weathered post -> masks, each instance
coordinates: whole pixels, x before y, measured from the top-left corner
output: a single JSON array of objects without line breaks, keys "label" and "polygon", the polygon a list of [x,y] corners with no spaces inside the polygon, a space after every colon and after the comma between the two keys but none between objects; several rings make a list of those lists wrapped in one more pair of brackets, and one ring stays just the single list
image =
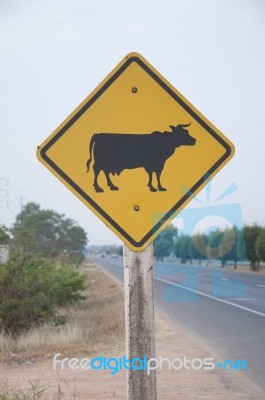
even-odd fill
[{"label": "weathered post", "polygon": [[[125,299],[125,318],[126,340],[126,353],[127,359],[131,360],[135,358],[142,358],[145,356],[149,359],[155,357],[155,334],[154,311],[154,265],[153,244],[150,244],[144,251],[138,252],[133,251],[124,244],[124,277]],[[130,369],[127,373],[127,396],[128,400],[156,400],[156,371],[152,370],[149,376],[145,370],[140,370]]]}]

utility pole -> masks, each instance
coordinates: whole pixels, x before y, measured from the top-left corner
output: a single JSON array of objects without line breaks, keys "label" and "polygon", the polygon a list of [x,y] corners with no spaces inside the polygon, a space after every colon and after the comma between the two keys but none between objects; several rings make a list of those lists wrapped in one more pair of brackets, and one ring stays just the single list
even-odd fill
[{"label": "utility pole", "polygon": [[24,203],[23,205],[23,202],[24,200],[28,201],[28,198],[23,196],[22,195],[21,193],[20,198],[20,211],[22,211]]},{"label": "utility pole", "polygon": [[8,180],[4,178],[0,178],[0,206],[1,208],[5,208],[8,207],[8,190],[9,184]]},{"label": "utility pole", "polygon": [[[153,244],[150,244],[144,251],[136,252],[124,245],[124,278],[125,300],[125,319],[126,341],[126,358],[131,361],[135,358],[143,359],[144,356],[150,359],[155,357],[155,333],[154,310],[154,255]],[[131,369],[127,371],[127,400],[156,400],[156,370],[151,370],[148,376],[147,371]]]}]

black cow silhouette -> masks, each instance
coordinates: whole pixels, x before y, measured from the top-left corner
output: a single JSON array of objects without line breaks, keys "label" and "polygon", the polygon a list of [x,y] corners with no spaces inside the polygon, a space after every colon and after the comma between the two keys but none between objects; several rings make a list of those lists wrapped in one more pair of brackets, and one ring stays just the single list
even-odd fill
[{"label": "black cow silhouette", "polygon": [[[156,131],[149,134],[134,134],[112,133],[97,133],[92,136],[89,148],[89,158],[87,162],[87,173],[93,156],[94,160],[93,171],[94,169],[94,187],[96,192],[104,192],[98,183],[99,172],[103,171],[106,177],[107,184],[111,190],[119,190],[119,188],[113,184],[110,178],[110,174],[115,175],[119,175],[125,169],[133,169],[143,167],[148,174],[149,180],[147,185],[152,192],[161,191],[167,191],[161,184],[160,177],[165,165],[166,160],[174,154],[175,149],[183,145],[191,146],[196,144],[196,139],[189,135],[188,129],[183,129],[191,125],[190,124],[180,124],[176,126],[170,125],[171,132],[160,132]],[[157,190],[153,185],[152,181],[153,173],[157,176]]]}]

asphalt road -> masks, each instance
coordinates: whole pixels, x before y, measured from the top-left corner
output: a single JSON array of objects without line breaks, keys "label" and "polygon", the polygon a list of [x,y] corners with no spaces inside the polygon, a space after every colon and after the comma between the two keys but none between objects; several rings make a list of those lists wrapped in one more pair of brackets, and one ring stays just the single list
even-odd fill
[{"label": "asphalt road", "polygon": [[[158,262],[155,268],[155,304],[176,323],[180,323],[195,333],[197,337],[203,338],[213,350],[214,354],[206,356],[217,358],[223,361],[228,359],[248,361],[249,371],[242,371],[249,379],[265,388],[265,275],[252,274],[236,272],[224,272],[219,269],[210,269],[206,267],[190,266],[168,264]],[[116,259],[107,258],[94,258],[104,269],[123,282],[123,262],[121,258]]]}]

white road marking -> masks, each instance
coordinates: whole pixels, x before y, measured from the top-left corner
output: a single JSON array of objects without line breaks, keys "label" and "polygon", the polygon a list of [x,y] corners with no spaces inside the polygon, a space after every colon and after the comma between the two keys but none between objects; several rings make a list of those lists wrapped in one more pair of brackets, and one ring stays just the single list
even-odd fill
[{"label": "white road marking", "polygon": [[265,285],[260,284],[256,284],[257,287],[260,287],[265,288]]},{"label": "white road marking", "polygon": [[229,298],[229,300],[242,301],[247,301],[245,300],[253,301],[257,299],[255,298],[248,298],[244,297],[240,298],[241,297],[237,298]]},{"label": "white road marking", "polygon": [[213,296],[197,290],[178,284],[171,282],[161,278],[155,277],[156,280],[169,284],[200,295],[211,299],[219,302],[233,306],[236,308],[243,309],[241,310],[247,311],[260,316],[265,317],[265,313],[260,312],[240,305],[223,299],[219,298]]},{"label": "white road marking", "polygon": [[[185,286],[172,282],[166,280],[161,278],[155,277],[156,280],[178,287],[191,292],[196,293],[200,295],[211,299],[216,301],[230,305],[235,307],[252,313],[260,316],[265,317],[265,314],[261,312],[240,305],[220,298],[215,297],[200,291],[195,290]],[[257,300],[254,298],[241,298],[243,299],[237,298],[233,298],[233,300],[244,300],[242,299],[251,300]],[[111,264],[114,266],[120,269],[124,268],[121,266]],[[258,286],[265,287],[265,285],[261,285],[257,284],[256,286]]]},{"label": "white road marking", "polygon": [[229,279],[227,278],[221,278],[221,280],[225,281],[229,281]]}]

